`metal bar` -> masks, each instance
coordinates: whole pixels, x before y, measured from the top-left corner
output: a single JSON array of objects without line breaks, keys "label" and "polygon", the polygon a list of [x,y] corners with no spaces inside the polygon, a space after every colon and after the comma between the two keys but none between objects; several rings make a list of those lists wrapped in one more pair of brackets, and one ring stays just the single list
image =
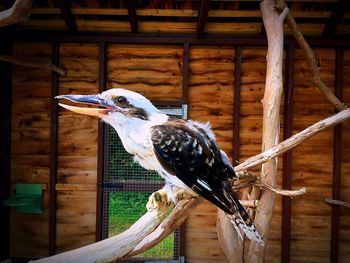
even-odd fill
[{"label": "metal bar", "polygon": [[202,36],[204,33],[205,25],[207,21],[209,9],[210,4],[210,0],[200,0],[198,14],[197,27],[197,31],[196,31],[198,36]]},{"label": "metal bar", "polygon": [[[105,124],[99,121],[98,126],[98,155],[97,178],[97,185],[103,182],[104,163],[105,141]],[[100,42],[99,47],[99,93],[103,92],[106,88],[106,42]],[[95,240],[99,242],[102,238],[102,221],[103,199],[103,192],[101,188],[97,188],[96,211],[96,221]]]},{"label": "metal bar", "polygon": [[[2,175],[0,177],[0,212],[2,219],[0,227],[1,236],[0,234],[0,261],[8,259],[10,256],[10,208],[4,205],[2,201],[9,197],[11,193],[11,123],[12,79],[12,67],[10,63],[0,62],[0,73],[1,71],[0,80],[0,97],[1,101],[0,106],[1,115],[0,128],[0,157],[1,171]],[[0,43],[0,50],[5,54],[12,55],[12,43],[10,42],[4,41]]]},{"label": "metal bar", "polygon": [[[285,140],[290,137],[293,133],[293,112],[294,90],[294,69],[295,47],[293,43],[288,46],[286,57],[286,66],[285,64],[286,72],[285,86],[284,105],[284,115],[283,138]],[[291,232],[291,198],[283,195],[282,200],[282,213],[281,246],[281,262],[290,263],[290,254]],[[291,189],[292,185],[292,151],[287,151],[283,156],[283,164],[282,187],[284,189]]]},{"label": "metal bar", "polygon": [[[332,194],[332,198],[336,200],[340,200],[341,178],[341,166],[342,144],[342,125],[340,124],[334,127],[333,152],[333,173]],[[339,242],[339,235],[340,213],[340,206],[332,206],[332,213],[331,236],[331,243],[330,262],[338,262]],[[343,96],[343,74],[344,64],[343,60],[344,56],[344,50],[340,48],[336,49],[335,90],[335,94],[341,101]]]},{"label": "metal bar", "polygon": [[234,92],[233,118],[233,159],[236,163],[237,162],[239,161],[240,151],[240,114],[241,92],[241,74],[242,52],[242,47],[240,46],[236,46],[235,51],[235,78],[233,90]]},{"label": "metal bar", "polygon": [[135,6],[135,4],[134,0],[129,0],[125,1],[127,2],[128,15],[130,24],[131,32],[133,33],[137,33],[139,32],[137,18]]},{"label": "metal bar", "polygon": [[350,7],[349,3],[350,3],[348,0],[339,0],[339,1],[336,5],[330,17],[324,27],[323,36],[328,37],[334,35],[335,32],[338,26],[342,21],[345,14],[346,13],[349,11]]},{"label": "metal bar", "polygon": [[[53,256],[56,252],[56,214],[57,210],[56,197],[56,188],[55,190],[57,179],[57,162],[58,130],[58,106],[57,101],[54,97],[58,95],[59,83],[59,76],[56,72],[52,72],[51,83],[51,117],[50,140],[50,165],[49,188],[49,254]],[[52,63],[58,66],[59,62],[59,43],[52,43]]]},{"label": "metal bar", "polygon": [[[104,42],[122,44],[157,44],[170,45],[187,43],[191,45],[200,45],[209,46],[213,45],[228,46],[267,46],[267,42],[266,37],[260,36],[253,37],[229,36],[213,34],[208,35],[208,34],[200,38],[190,34],[166,34],[162,35],[158,34],[124,34],[90,33],[80,32],[76,33],[72,33],[57,31],[28,31],[14,30],[6,35],[14,41],[39,42],[59,42],[82,43],[98,43],[102,41]],[[318,37],[311,37],[305,38],[312,47],[348,47],[350,42],[350,36],[334,36],[330,38]],[[295,39],[291,37],[287,37],[285,40],[285,45],[296,43]]]},{"label": "metal bar", "polygon": [[189,94],[189,45],[188,43],[184,43],[183,50],[183,73],[182,71],[183,77],[183,83],[182,94],[183,104],[188,104]]},{"label": "metal bar", "polygon": [[65,21],[67,27],[70,32],[76,32],[77,30],[77,26],[74,15],[73,16],[70,6],[70,2],[72,1],[66,0],[60,0],[62,1],[58,1],[61,12],[62,15]]}]

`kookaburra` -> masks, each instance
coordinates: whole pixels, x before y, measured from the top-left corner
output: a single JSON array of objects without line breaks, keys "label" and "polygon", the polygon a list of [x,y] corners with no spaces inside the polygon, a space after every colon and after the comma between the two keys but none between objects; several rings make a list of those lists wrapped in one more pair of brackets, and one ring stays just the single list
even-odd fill
[{"label": "kookaburra", "polygon": [[234,223],[238,225],[250,239],[255,239],[263,245],[263,241],[258,231],[232,190],[229,180],[236,177],[233,167],[226,154],[219,147],[209,125],[189,120],[176,119],[161,112],[147,99],[138,93],[122,89],[111,89],[97,95],[62,95],[55,98],[60,99],[66,99],[76,103],[92,104],[100,108],[80,107],[60,104],[63,108],[79,113],[98,117],[113,127],[117,132],[126,151],[134,156],[134,160],[146,169],[155,171],[165,179],[166,183],[186,190],[194,194],[198,194],[211,202],[233,217]]}]

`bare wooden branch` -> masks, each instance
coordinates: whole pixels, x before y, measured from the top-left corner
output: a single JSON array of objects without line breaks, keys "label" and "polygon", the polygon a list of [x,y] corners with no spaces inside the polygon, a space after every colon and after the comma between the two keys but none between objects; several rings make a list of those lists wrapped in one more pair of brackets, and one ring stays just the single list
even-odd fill
[{"label": "bare wooden branch", "polygon": [[11,63],[18,65],[27,67],[31,67],[40,68],[53,71],[63,76],[64,75],[66,74],[66,71],[63,69],[51,63],[45,62],[39,63],[22,61],[16,58],[9,56],[4,55],[0,55],[0,61],[3,61]]},{"label": "bare wooden branch", "polygon": [[[265,88],[264,97],[262,102],[263,106],[263,123],[262,146],[262,151],[272,148],[278,144],[280,124],[280,106],[283,89],[283,75],[282,70],[283,64],[283,23],[285,18],[288,13],[288,8],[284,8],[282,12],[278,13],[276,9],[274,0],[264,0],[260,5],[260,7],[268,41],[267,64]],[[260,195],[259,188],[254,187],[250,197],[253,199],[260,199],[255,218],[254,223],[265,241],[266,242],[269,231],[274,205],[275,197],[275,193],[271,191],[267,191],[263,190]],[[261,181],[270,185],[276,188],[277,182],[277,159],[273,158],[262,165],[261,177]],[[263,262],[266,250],[266,246],[261,246],[258,242],[251,240],[247,257],[247,262]]]},{"label": "bare wooden branch", "polygon": [[74,263],[79,262],[83,259],[84,262],[111,262],[124,257],[138,244],[154,230],[162,221],[164,219],[171,208],[171,206],[164,205],[149,211],[143,216],[127,230],[120,234],[93,244],[59,254],[38,260],[34,262],[47,263],[59,263],[63,262],[68,263]]},{"label": "bare wooden branch", "polygon": [[225,254],[228,263],[244,263],[243,245],[243,241],[241,236],[239,232],[233,226],[231,220],[227,214],[220,209],[217,209],[217,221],[216,226],[218,237],[219,242]]},{"label": "bare wooden branch", "polygon": [[160,242],[170,234],[174,232],[174,230],[180,226],[187,218],[192,210],[197,206],[205,200],[199,197],[193,197],[190,199],[185,199],[180,201],[175,207],[169,216],[158,226],[156,230],[142,240],[126,257],[133,256],[143,252],[158,244]]},{"label": "bare wooden branch", "polygon": [[8,9],[1,12],[0,13],[0,27],[4,27],[19,22],[25,21],[29,19],[30,13],[30,9],[34,1],[32,0],[16,0],[12,7]]},{"label": "bare wooden branch", "polygon": [[[296,23],[294,18],[290,12],[287,16],[286,21],[293,35],[300,47],[305,53],[308,66],[312,75],[312,81],[318,88],[327,98],[339,111],[347,108],[347,106],[338,99],[335,95],[321,79],[320,77],[320,73],[318,65],[319,64],[314,53],[308,44],[298,27]],[[283,2],[283,6],[286,7],[284,0]]]},{"label": "bare wooden branch", "polygon": [[348,208],[350,208],[350,203],[338,200],[336,200],[331,198],[327,198],[326,197],[325,202],[332,205],[337,205],[342,206]]},{"label": "bare wooden branch", "polygon": [[263,152],[262,153],[247,159],[246,161],[234,167],[235,172],[240,176],[244,176],[244,171],[248,170],[255,166],[259,165],[266,162],[279,155],[289,150],[303,142],[305,140],[330,127],[332,127],[350,118],[350,109],[348,108],[333,115],[312,125],[300,132],[292,136],[286,140],[280,143],[274,147]]},{"label": "bare wooden branch", "polygon": [[239,200],[242,205],[242,206],[247,207],[254,208],[258,206],[259,202],[259,200]]},{"label": "bare wooden branch", "polygon": [[306,194],[306,189],[307,188],[303,187],[297,190],[289,190],[279,189],[268,184],[263,182],[256,182],[251,184],[260,187],[265,188],[277,194],[285,196],[290,196],[290,197],[302,195]]}]

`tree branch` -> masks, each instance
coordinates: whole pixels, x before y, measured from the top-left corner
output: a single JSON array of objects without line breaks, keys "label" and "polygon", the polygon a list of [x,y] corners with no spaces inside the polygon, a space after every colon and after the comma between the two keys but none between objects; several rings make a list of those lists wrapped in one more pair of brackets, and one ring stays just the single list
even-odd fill
[{"label": "tree branch", "polygon": [[169,216],[149,235],[142,240],[126,257],[134,256],[143,252],[151,248],[156,245],[164,239],[183,223],[187,218],[192,210],[204,201],[204,199],[200,197],[193,197],[190,199],[181,200],[175,207]]},{"label": "tree branch", "polygon": [[285,196],[290,196],[290,197],[302,195],[306,194],[306,189],[307,188],[303,187],[297,190],[285,190],[276,188],[266,183],[262,182],[255,182],[250,184],[260,187],[265,188],[277,194]]},{"label": "tree branch", "polygon": [[[318,88],[336,108],[340,111],[345,109],[348,107],[344,103],[339,100],[335,95],[321,79],[320,77],[320,73],[318,65],[319,64],[314,53],[303,36],[296,23],[294,18],[290,12],[289,12],[286,18],[286,21],[294,37],[306,56],[306,60],[308,64],[308,68],[309,68],[312,75],[312,81]],[[283,0],[282,1],[282,8],[287,6]]]},{"label": "tree branch", "polygon": [[137,245],[155,229],[162,221],[173,206],[162,205],[155,209],[149,211],[128,229],[120,234],[104,240],[76,249],[35,261],[41,263],[59,263],[63,262],[68,263],[75,263],[83,261],[86,262],[111,262],[124,257]]},{"label": "tree branch", "polygon": [[[276,9],[274,0],[265,0],[260,3],[260,7],[268,41],[265,90],[264,97],[262,102],[263,106],[263,123],[262,146],[262,151],[272,148],[278,143],[280,126],[280,106],[283,89],[283,75],[282,70],[283,64],[283,21],[288,12],[288,8],[284,8],[284,10],[279,14]],[[260,199],[254,222],[265,242],[267,242],[275,200],[275,193],[271,191],[262,191],[260,195],[260,188],[254,187],[250,195],[250,199]],[[275,188],[277,184],[277,159],[273,158],[262,165],[261,176],[260,180],[265,183],[270,185]],[[247,262],[263,262],[267,246],[262,246],[254,240],[251,240],[247,257]]]},{"label": "tree branch", "polygon": [[3,61],[11,63],[22,66],[28,67],[32,67],[44,69],[53,71],[63,76],[64,75],[66,74],[66,71],[63,69],[51,63],[46,62],[40,63],[30,62],[22,61],[16,58],[9,56],[4,55],[0,55],[0,61]]},{"label": "tree branch", "polygon": [[12,7],[8,9],[1,12],[0,13],[0,27],[4,27],[15,23],[25,21],[29,19],[30,13],[30,9],[34,1],[32,0],[16,0]]},{"label": "tree branch", "polygon": [[263,152],[262,153],[247,159],[246,161],[234,167],[235,172],[240,176],[245,176],[244,171],[251,169],[251,168],[266,162],[283,153],[293,148],[301,143],[305,140],[328,128],[336,125],[350,118],[350,109],[348,108],[335,114],[312,125],[300,132],[292,136],[286,140],[280,143],[274,147]]},{"label": "tree branch", "polygon": [[331,198],[327,198],[326,197],[325,202],[332,205],[337,205],[347,207],[345,208],[350,208],[350,203],[338,200],[336,200]]},{"label": "tree branch", "polygon": [[239,229],[235,229],[228,215],[220,209],[218,207],[217,212],[217,221],[216,226],[218,237],[219,242],[223,250],[226,257],[228,263],[244,263],[243,244],[243,240]]}]

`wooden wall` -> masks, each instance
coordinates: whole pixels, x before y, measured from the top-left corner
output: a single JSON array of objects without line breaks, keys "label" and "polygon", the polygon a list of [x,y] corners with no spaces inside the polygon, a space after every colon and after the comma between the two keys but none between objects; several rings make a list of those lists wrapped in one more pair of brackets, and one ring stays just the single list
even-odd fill
[{"label": "wooden wall", "polygon": [[[221,147],[233,158],[233,126],[234,122],[233,103],[235,96],[233,89],[236,66],[241,68],[239,162],[261,151],[262,113],[261,101],[264,89],[266,48],[247,47],[242,49],[242,63],[235,66],[235,47],[192,46],[189,55],[189,118],[204,122],[210,121]],[[60,108],[58,122],[57,202],[56,251],[60,252],[95,242],[97,164],[98,150],[98,122],[95,118],[74,114]],[[328,129],[292,151],[293,163],[292,180],[293,188],[307,187],[307,195],[292,199],[291,262],[330,262],[331,207],[324,203],[324,198],[332,196],[333,156],[333,129]],[[50,156],[50,124],[51,73],[41,70],[24,68],[15,66],[13,72],[12,141],[12,182],[38,182],[49,187]],[[106,88],[121,87],[141,92],[153,100],[182,100],[183,70],[183,46],[124,45],[108,44],[106,51]],[[99,44],[60,44],[59,53],[60,65],[67,70],[67,75],[59,78],[59,93],[91,94],[99,92]],[[186,262],[226,262],[218,241],[215,227],[216,221],[216,207],[204,201],[191,215],[186,224]],[[301,51],[295,50],[295,92],[293,127],[294,133],[333,113],[334,109],[311,83],[306,62]],[[45,210],[44,215],[21,215],[11,212],[11,255],[15,257],[40,257],[48,255],[48,203],[48,190],[44,190]],[[282,199],[277,196],[266,258],[266,262],[281,262],[281,216]],[[341,169],[341,199],[350,202],[350,141],[349,124],[343,126]],[[15,43],[13,55],[30,60],[50,60],[52,44],[40,43]],[[339,262],[346,262],[350,256],[350,211],[340,208]],[[335,49],[317,49],[321,62],[321,76],[330,87],[335,87]],[[350,104],[350,50],[344,50],[344,101]],[[279,157],[279,186],[282,180],[282,159]]]},{"label": "wooden wall", "polygon": [[[60,109],[58,124],[58,156],[57,183],[56,187],[57,191],[57,214],[56,249],[58,253],[95,242],[96,209],[97,155],[98,120],[87,116],[75,114],[72,112]],[[59,49],[61,66],[67,70],[67,74],[59,79],[59,94],[94,94],[98,93],[99,53],[99,47],[95,44],[62,44]]]},{"label": "wooden wall", "polygon": [[[47,186],[49,182],[50,166],[50,109],[51,87],[51,73],[40,69],[30,68],[26,68],[14,66],[12,82],[13,84],[12,122],[11,167],[11,183],[40,183]],[[13,208],[11,212],[11,226],[10,235],[11,243],[10,247],[12,256],[35,257],[42,257],[48,255],[48,220],[49,216],[48,209],[48,192],[46,189],[43,194],[44,198],[44,213],[41,215],[33,215],[17,214]],[[39,43],[35,45],[30,45],[19,43],[14,46],[13,54],[25,60],[32,61],[43,59],[51,60],[51,44]]]}]

